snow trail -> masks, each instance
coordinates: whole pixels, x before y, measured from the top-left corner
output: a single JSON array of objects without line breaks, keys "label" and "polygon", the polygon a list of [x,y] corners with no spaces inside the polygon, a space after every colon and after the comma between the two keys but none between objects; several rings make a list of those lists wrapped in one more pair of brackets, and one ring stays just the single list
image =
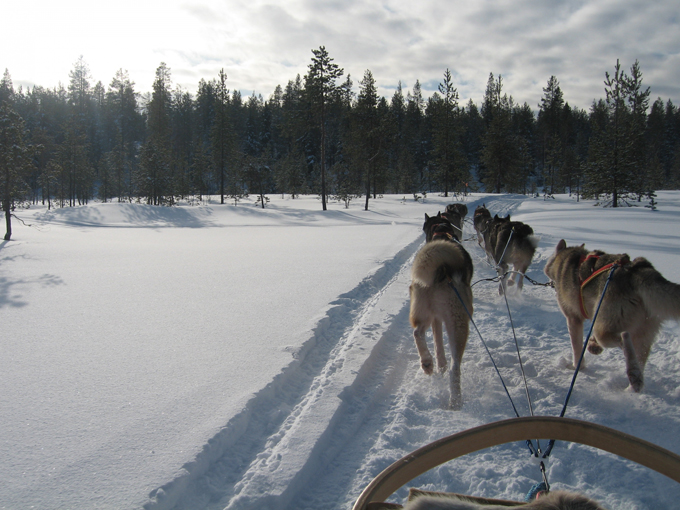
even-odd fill
[{"label": "snow trail", "polygon": [[152,501],[144,505],[146,509],[284,508],[343,447],[342,437],[348,438],[359,425],[371,405],[384,397],[394,386],[391,375],[375,367],[384,364],[376,359],[384,356],[383,324],[391,324],[394,317],[408,315],[408,283],[412,258],[423,241],[419,237],[368,276],[354,289],[333,301],[325,316],[316,326],[311,337],[296,354],[296,360],[248,403],[245,409],[228,424],[208,443],[195,461],[184,466],[177,478],[151,494]]}]

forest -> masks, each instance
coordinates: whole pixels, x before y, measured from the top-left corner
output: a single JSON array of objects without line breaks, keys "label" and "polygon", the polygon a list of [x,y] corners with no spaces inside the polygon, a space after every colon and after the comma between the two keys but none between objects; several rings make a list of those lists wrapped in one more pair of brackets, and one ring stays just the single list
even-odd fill
[{"label": "forest", "polygon": [[41,202],[49,207],[73,207],[93,201],[130,201],[171,206],[181,200],[199,204],[207,196],[218,196],[221,203],[235,203],[250,194],[265,208],[268,194],[318,194],[324,211],[329,201],[365,200],[365,205],[382,194],[396,193],[417,199],[430,191],[448,196],[476,191],[542,194],[546,197],[565,192],[601,200],[601,204],[616,207],[635,202],[654,203],[654,190],[676,188],[680,183],[680,113],[671,100],[651,99],[650,89],[643,86],[642,71],[637,60],[627,72],[617,60],[611,72],[603,71],[603,98],[593,102],[588,111],[568,105],[556,76],[550,76],[536,105],[517,104],[504,88],[502,76],[490,73],[482,102],[461,104],[450,70],[444,70],[438,90],[426,99],[418,81],[406,92],[400,83],[391,98],[379,97],[372,71],[366,70],[356,90],[352,80],[322,46],[314,50],[306,73],[276,87],[266,100],[259,93],[243,98],[239,90],[230,90],[224,68],[211,80],[200,79],[195,95],[172,84],[171,71],[164,62],[157,67],[151,93],[140,93],[126,71],[119,69],[108,85],[94,81],[82,56],[74,64],[67,87],[15,89],[8,69],[0,82],[0,195],[7,222],[14,208]]}]

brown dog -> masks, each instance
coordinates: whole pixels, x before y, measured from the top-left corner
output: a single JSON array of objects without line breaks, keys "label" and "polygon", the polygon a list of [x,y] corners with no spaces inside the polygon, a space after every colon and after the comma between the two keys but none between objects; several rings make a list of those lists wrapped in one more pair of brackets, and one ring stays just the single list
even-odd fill
[{"label": "brown dog", "polygon": [[545,273],[555,284],[559,306],[566,319],[571,341],[574,366],[578,363],[583,347],[583,325],[586,318],[593,318],[613,263],[617,264],[606,292],[589,341],[588,350],[595,355],[601,353],[603,348],[619,347],[623,350],[626,363],[626,372],[630,384],[628,389],[637,392],[642,389],[644,367],[653,343],[663,321],[680,318],[680,286],[667,280],[644,258],[636,258],[631,262],[627,254],[612,255],[599,251],[589,252],[582,246],[568,247],[562,239],[545,265]]}]

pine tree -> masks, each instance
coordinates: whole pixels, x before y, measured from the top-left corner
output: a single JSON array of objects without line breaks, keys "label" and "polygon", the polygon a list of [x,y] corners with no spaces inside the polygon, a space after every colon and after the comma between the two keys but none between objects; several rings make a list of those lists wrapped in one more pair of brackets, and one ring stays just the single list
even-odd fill
[{"label": "pine tree", "polygon": [[[365,169],[364,173],[365,177],[365,210],[368,210],[369,201],[371,194],[371,187],[376,169],[377,159],[383,149],[381,145],[382,137],[378,108],[378,94],[375,80],[371,71],[366,69],[363,78],[360,82],[360,88],[355,107],[356,122],[353,127],[354,140],[356,149],[357,166]],[[349,182],[344,182],[345,193],[350,193],[354,191]]]},{"label": "pine tree", "polygon": [[329,112],[329,108],[340,90],[335,81],[343,75],[344,70],[334,63],[324,46],[320,46],[318,50],[311,50],[314,56],[308,67],[308,73],[306,77],[305,89],[309,97],[316,120],[316,125],[320,133],[320,155],[319,166],[321,177],[321,190],[322,210],[327,210],[326,158]]},{"label": "pine tree", "polygon": [[112,192],[117,196],[120,203],[126,195],[128,200],[132,200],[132,179],[135,151],[135,142],[141,138],[141,128],[143,120],[138,111],[137,94],[134,89],[134,83],[130,79],[127,71],[119,69],[112,79],[106,97],[107,108],[111,124],[110,130],[111,150],[114,154],[107,156],[108,165],[114,165],[110,170]]},{"label": "pine tree", "polygon": [[482,180],[487,190],[499,193],[506,189],[510,183],[516,182],[518,173],[522,166],[523,158],[521,144],[513,127],[512,111],[514,104],[512,98],[502,93],[502,77],[499,75],[496,81],[491,73],[487,85],[484,102],[482,106],[482,116],[485,121],[485,131],[482,137],[482,151],[480,160],[483,166]]},{"label": "pine tree", "polygon": [[147,120],[148,138],[146,144],[142,147],[137,185],[141,196],[146,197],[147,204],[158,205],[172,204],[172,196],[167,196],[171,192],[169,185],[171,166],[171,151],[170,147],[171,125],[170,113],[172,105],[170,70],[163,61],[157,69],[153,86],[152,98],[147,107]]},{"label": "pine tree", "polygon": [[25,176],[30,170],[32,166],[32,149],[24,141],[25,128],[23,119],[19,115],[7,102],[3,101],[0,105],[0,197],[5,218],[6,227],[5,242],[11,239],[12,231],[11,218],[17,201],[24,199],[28,188],[25,182]]},{"label": "pine tree", "polygon": [[449,197],[449,192],[462,182],[467,181],[467,172],[463,170],[465,166],[460,138],[460,110],[458,105],[459,95],[457,90],[453,85],[451,71],[447,68],[444,74],[444,81],[439,84],[438,88],[439,94],[432,96],[429,109],[432,126],[433,162],[436,169],[436,177],[445,197]]},{"label": "pine tree", "polygon": [[644,91],[642,85],[642,73],[637,59],[632,66],[626,82],[626,93],[630,115],[628,116],[627,134],[629,149],[630,166],[633,173],[631,191],[637,195],[638,202],[654,190],[650,188],[650,177],[648,173],[646,129],[650,90],[648,86]]},{"label": "pine tree", "polygon": [[548,195],[553,195],[556,191],[556,186],[560,180],[560,171],[564,166],[564,151],[563,140],[561,136],[562,116],[564,105],[563,93],[555,76],[551,76],[546,86],[543,90],[544,94],[539,105],[538,119],[537,123],[539,132],[540,148],[540,165],[543,172],[544,189]]},{"label": "pine tree", "polygon": [[587,173],[588,180],[584,189],[587,194],[597,196],[603,194],[611,197],[611,207],[619,207],[621,202],[632,195],[643,196],[646,190],[646,151],[644,135],[649,89],[642,91],[641,87],[642,77],[637,60],[631,69],[631,76],[626,75],[617,59],[613,75],[606,73],[605,88],[606,100],[595,105],[591,113],[593,128]]},{"label": "pine tree", "polygon": [[13,102],[15,93],[14,90],[11,77],[9,72],[6,68],[2,78],[0,81],[0,105],[4,100],[11,104]]}]

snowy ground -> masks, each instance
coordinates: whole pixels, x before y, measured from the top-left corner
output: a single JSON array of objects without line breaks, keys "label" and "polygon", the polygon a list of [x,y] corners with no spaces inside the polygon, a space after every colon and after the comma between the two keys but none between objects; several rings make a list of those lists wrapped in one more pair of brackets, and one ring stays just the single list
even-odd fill
[{"label": "snowy ground", "polygon": [[[443,408],[447,398],[446,377],[428,377],[421,373],[408,322],[408,290],[411,260],[423,241],[422,216],[442,210],[451,200],[430,195],[424,204],[392,195],[371,202],[371,211],[334,204],[324,214],[316,198],[271,197],[271,205],[263,211],[252,204],[159,208],[135,204],[100,204],[48,211],[41,207],[18,213],[31,227],[15,222],[13,241],[0,243],[0,322],[3,326],[0,362],[0,508],[203,509],[347,509],[374,476],[401,456],[433,440],[484,423],[512,417],[512,409],[478,337],[471,333],[463,364],[464,408],[456,413]],[[659,193],[659,211],[642,208],[604,209],[562,195],[555,200],[504,195],[467,197],[470,216],[478,203],[531,225],[542,238],[528,276],[545,282],[542,269],[557,241],[649,258],[668,279],[680,283],[679,249],[680,192]],[[666,324],[647,364],[645,393],[628,394],[620,350],[587,357],[588,368],[580,374],[566,415],[616,428],[680,453],[680,327]],[[680,486],[660,475],[595,449],[557,442],[548,470],[552,488],[577,489],[616,509],[673,508],[680,498]],[[566,367],[570,354],[566,325],[550,288],[529,285],[509,298],[536,414],[558,415],[572,374]],[[510,444],[459,459],[429,472],[411,484],[423,488],[518,499],[540,478],[523,445]],[[494,283],[482,282],[474,286],[475,320],[500,368],[522,415],[529,414],[505,306]],[[495,275],[474,240],[464,242],[475,263],[475,280]],[[393,499],[403,499],[405,487]]]}]

